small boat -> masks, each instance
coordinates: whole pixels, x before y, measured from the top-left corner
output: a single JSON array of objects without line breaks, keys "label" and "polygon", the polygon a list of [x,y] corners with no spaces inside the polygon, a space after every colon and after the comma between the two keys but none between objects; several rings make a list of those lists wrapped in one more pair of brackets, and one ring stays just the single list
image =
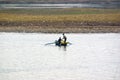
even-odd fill
[{"label": "small boat", "polygon": [[63,40],[59,43],[56,39],[55,44],[57,46],[68,46],[66,45],[70,43],[68,42],[64,42]]},{"label": "small boat", "polygon": [[49,45],[54,44],[57,46],[64,46],[71,45],[73,43],[67,42],[66,42],[62,40],[61,40],[60,44],[58,40],[55,40],[55,42],[45,44],[45,45]]}]

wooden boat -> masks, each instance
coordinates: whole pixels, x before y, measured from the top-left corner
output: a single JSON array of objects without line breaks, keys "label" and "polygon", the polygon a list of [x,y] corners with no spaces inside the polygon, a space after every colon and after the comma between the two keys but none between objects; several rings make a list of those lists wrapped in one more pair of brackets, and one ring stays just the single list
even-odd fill
[{"label": "wooden boat", "polygon": [[64,42],[63,40],[59,43],[56,39],[55,44],[57,46],[68,46],[66,45],[70,43],[68,42]]},{"label": "wooden boat", "polygon": [[57,46],[65,46],[73,44],[69,42],[65,42],[62,40],[59,44],[58,40],[55,40],[55,42],[45,44],[45,45],[49,45],[54,44]]}]

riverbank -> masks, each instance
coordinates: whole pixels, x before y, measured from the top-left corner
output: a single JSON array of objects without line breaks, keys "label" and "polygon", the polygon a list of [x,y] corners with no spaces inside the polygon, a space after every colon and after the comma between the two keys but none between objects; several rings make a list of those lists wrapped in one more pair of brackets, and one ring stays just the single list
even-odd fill
[{"label": "riverbank", "polygon": [[67,33],[120,33],[120,26],[84,26],[80,27],[76,26],[73,26],[69,27],[71,26],[67,27],[68,26],[57,27],[47,26],[49,27],[45,26],[40,27],[42,26],[1,26],[0,28],[0,32],[21,32],[32,33],[36,32],[40,33],[38,32],[45,33],[64,33],[62,32]]},{"label": "riverbank", "polygon": [[104,9],[86,8],[71,8],[67,9],[24,9],[26,10],[20,9],[10,9],[0,10],[0,32],[35,32],[52,33],[60,33],[64,32],[69,33],[103,33],[120,32],[120,10],[118,9]]}]

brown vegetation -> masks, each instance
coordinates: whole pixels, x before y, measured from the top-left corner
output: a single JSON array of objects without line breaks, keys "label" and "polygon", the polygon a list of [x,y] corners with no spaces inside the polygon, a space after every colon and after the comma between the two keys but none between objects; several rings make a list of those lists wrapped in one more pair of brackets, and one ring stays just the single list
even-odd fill
[{"label": "brown vegetation", "polygon": [[62,32],[69,33],[119,33],[120,31],[120,26],[101,26],[103,27],[99,26],[78,26],[80,27],[76,26],[70,26],[68,27],[64,26],[60,27],[62,26],[55,27],[51,26],[13,26],[15,27],[11,26],[1,26],[0,29],[0,31],[5,32],[35,32],[50,33],[64,33]]},{"label": "brown vegetation", "polygon": [[[100,9],[101,10],[93,9],[88,9],[89,11],[88,13],[87,9],[71,9],[71,10],[66,9],[61,12],[60,10],[51,11],[49,15],[45,10],[46,14],[42,12],[41,15],[38,10],[37,12],[39,13],[35,14],[33,13],[27,14],[30,12],[21,13],[16,12],[12,13],[9,11],[0,12],[0,31],[3,32],[45,32],[54,33],[54,32],[58,33],[63,32],[67,32],[72,33],[72,32],[76,33],[83,32],[120,32],[120,10],[106,10],[104,11]],[[59,12],[63,13],[63,11],[69,11],[69,13],[61,14],[56,13]],[[99,10],[99,13],[95,13],[98,12]]]}]

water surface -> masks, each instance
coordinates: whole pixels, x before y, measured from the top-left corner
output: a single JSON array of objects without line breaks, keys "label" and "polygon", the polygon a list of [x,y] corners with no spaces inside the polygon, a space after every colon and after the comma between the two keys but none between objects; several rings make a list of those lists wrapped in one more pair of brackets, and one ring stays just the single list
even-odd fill
[{"label": "water surface", "polygon": [[120,8],[120,2],[112,2],[108,4],[106,3],[82,3],[74,4],[70,3],[66,4],[26,4],[28,3],[24,4],[26,3],[22,4],[18,4],[20,3],[14,4],[0,4],[0,8],[4,8],[2,9],[9,8],[19,8],[17,9],[24,8]]},{"label": "water surface", "polygon": [[59,37],[63,35],[59,34],[51,34],[31,33],[0,33],[0,80],[119,80],[120,78],[120,35],[119,33],[99,34],[66,34],[67,38],[68,36],[68,41],[72,43],[73,44],[66,47],[60,47],[56,46],[53,44],[49,45],[45,45],[46,43],[50,43],[55,41]]}]

